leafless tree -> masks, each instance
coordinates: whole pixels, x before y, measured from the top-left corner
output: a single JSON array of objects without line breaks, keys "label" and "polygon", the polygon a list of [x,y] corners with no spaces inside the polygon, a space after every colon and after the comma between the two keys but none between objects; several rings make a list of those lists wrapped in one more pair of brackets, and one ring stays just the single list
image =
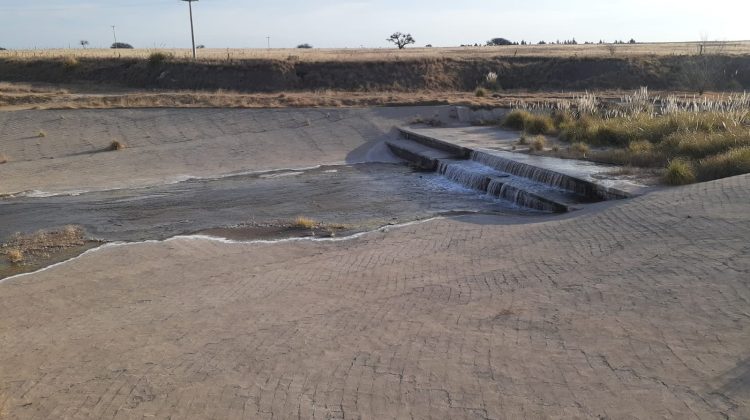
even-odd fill
[{"label": "leafless tree", "polygon": [[417,41],[413,38],[411,34],[404,34],[400,32],[395,32],[386,40],[396,45],[400,49],[404,49],[408,44],[413,44]]},{"label": "leafless tree", "polygon": [[87,40],[80,40],[79,42],[81,46],[85,49],[86,49],[89,44],[89,41]]}]

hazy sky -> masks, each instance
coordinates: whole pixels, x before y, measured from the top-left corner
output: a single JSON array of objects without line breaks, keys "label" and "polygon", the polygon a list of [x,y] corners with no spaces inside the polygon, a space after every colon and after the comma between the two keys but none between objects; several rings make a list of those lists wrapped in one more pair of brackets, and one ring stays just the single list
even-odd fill
[{"label": "hazy sky", "polygon": [[[353,1],[331,0],[286,0],[264,1],[238,0],[201,0],[193,3],[195,18],[197,43],[215,48],[232,47],[242,48],[265,47],[269,35],[272,47],[293,47],[301,43],[310,43],[317,47],[386,47],[385,36],[395,31],[411,32],[419,45],[449,46],[486,41],[493,37],[532,41],[576,38],[578,42],[635,38],[639,41],[673,41],[696,40],[705,35],[711,40],[750,39],[750,0],[681,1],[675,0],[536,0],[516,1],[494,0],[365,0]],[[0,0],[0,46],[7,48],[58,48],[77,45],[80,39],[89,40],[92,47],[108,47],[113,41],[111,25],[116,25],[118,41],[128,42],[139,48],[167,47],[189,47],[188,4],[178,0]]]}]

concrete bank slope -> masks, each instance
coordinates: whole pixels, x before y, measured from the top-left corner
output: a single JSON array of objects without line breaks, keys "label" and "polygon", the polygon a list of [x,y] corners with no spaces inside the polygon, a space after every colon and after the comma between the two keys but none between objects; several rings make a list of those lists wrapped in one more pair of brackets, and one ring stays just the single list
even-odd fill
[{"label": "concrete bank slope", "polygon": [[[0,195],[32,190],[39,194],[136,187],[176,182],[193,177],[206,178],[235,173],[392,159],[389,155],[380,153],[376,145],[392,131],[392,127],[403,123],[420,114],[447,113],[448,107],[414,108],[344,109],[279,109],[257,110],[219,109],[142,109],[34,111],[0,112],[0,152],[7,157],[8,163],[0,164]],[[114,140],[123,143],[126,149],[116,152],[106,151]]]},{"label": "concrete bank slope", "polygon": [[105,248],[43,272],[0,283],[0,411],[10,418],[480,418],[750,418],[750,317],[748,313],[750,258],[750,175],[660,191],[573,218],[521,225],[500,224],[503,220],[485,216],[442,219],[371,234],[349,241],[234,244],[195,238]]}]

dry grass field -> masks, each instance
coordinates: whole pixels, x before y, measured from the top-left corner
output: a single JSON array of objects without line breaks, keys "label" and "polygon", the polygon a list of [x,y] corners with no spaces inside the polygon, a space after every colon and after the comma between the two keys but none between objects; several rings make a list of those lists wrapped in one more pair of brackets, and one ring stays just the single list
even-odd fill
[{"label": "dry grass field", "polygon": [[[481,47],[411,48],[400,50],[393,48],[365,49],[228,49],[212,48],[198,50],[198,60],[208,62],[242,60],[292,60],[304,62],[357,61],[380,61],[439,58],[472,59],[507,57],[628,57],[697,55],[703,43],[705,52],[726,55],[750,55],[750,41],[735,41],[698,43],[697,42],[666,43],[561,45],[552,44],[540,45]],[[78,49],[18,50],[0,51],[0,58],[29,58],[33,59],[74,57],[79,58],[147,58],[155,51],[169,54],[178,59],[191,59],[192,52],[188,49]]]}]

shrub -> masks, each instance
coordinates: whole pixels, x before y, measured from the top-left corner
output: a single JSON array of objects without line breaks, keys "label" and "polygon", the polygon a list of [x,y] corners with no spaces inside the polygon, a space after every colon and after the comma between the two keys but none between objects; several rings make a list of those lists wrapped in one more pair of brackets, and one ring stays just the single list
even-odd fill
[{"label": "shrub", "polygon": [[714,180],[743,174],[750,173],[750,147],[743,147],[735,149],[701,160],[698,164],[698,178],[702,181]]},{"label": "shrub", "polygon": [[675,159],[668,163],[664,177],[665,182],[670,185],[684,185],[696,182],[696,178],[692,164],[688,161],[683,159]]},{"label": "shrub", "polygon": [[518,142],[519,145],[526,145],[529,143],[528,138],[526,133],[521,133],[521,135]]},{"label": "shrub", "polygon": [[475,96],[478,97],[485,97],[488,95],[488,91],[484,88],[482,87],[480,87],[475,90]]},{"label": "shrub", "polygon": [[47,133],[43,130],[39,130],[38,134],[36,135],[41,138],[47,137]]},{"label": "shrub", "polygon": [[510,41],[504,38],[498,37],[499,38],[494,38],[487,42],[487,46],[502,46],[513,45],[513,42]]},{"label": "shrub", "polygon": [[311,44],[307,43],[302,43],[304,44],[300,44],[296,47],[299,49],[311,49],[314,47]]},{"label": "shrub", "polygon": [[154,66],[158,66],[171,59],[174,55],[162,52],[153,52],[149,54],[148,61],[149,65]]},{"label": "shrub", "polygon": [[119,42],[115,42],[117,43],[113,43],[110,48],[113,49],[133,49],[133,46],[127,43]]},{"label": "shrub", "polygon": [[531,149],[535,151],[543,151],[546,146],[547,142],[545,137],[540,135],[539,135],[535,137],[534,138],[531,143]]}]

